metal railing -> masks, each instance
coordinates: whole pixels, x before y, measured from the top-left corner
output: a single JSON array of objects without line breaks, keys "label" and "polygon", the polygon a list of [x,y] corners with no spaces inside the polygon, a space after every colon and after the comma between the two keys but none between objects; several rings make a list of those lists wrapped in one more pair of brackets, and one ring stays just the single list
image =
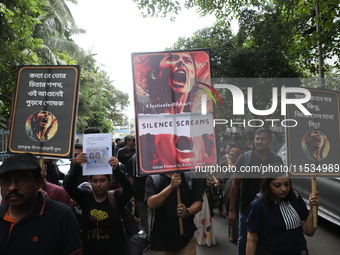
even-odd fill
[{"label": "metal railing", "polygon": [[7,156],[8,158],[9,154],[7,154],[8,142],[9,135],[9,131],[5,130],[0,130],[0,161],[3,161]]}]

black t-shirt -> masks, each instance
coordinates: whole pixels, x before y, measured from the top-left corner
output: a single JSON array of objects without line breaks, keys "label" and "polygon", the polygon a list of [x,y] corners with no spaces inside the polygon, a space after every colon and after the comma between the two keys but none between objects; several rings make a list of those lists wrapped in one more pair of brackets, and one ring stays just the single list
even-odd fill
[{"label": "black t-shirt", "polygon": [[[86,255],[98,254],[115,255],[125,255],[125,239],[122,225],[119,217],[110,204],[108,197],[103,201],[99,203],[95,200],[93,191],[81,189],[77,189],[77,181],[81,168],[78,164],[75,164],[73,168],[71,169],[68,181],[65,186],[66,190],[70,195],[82,208],[82,215],[83,231],[82,235],[83,239],[83,254]],[[122,187],[115,192],[115,196],[118,204],[122,209],[133,195],[134,191],[132,185],[123,172],[117,167],[114,172]]]},{"label": "black t-shirt", "polygon": [[[151,231],[150,242],[151,240],[151,249],[158,251],[175,251],[184,248],[188,243],[197,229],[193,221],[194,215],[183,219],[184,235],[180,235],[179,222],[179,218],[177,215],[177,192],[175,189],[165,201],[163,205],[154,211],[154,222]],[[202,201],[202,193],[196,180],[192,178],[192,187],[190,189],[185,181],[182,182],[181,189],[181,201],[186,207],[190,207],[195,201]],[[151,176],[148,177],[146,181],[145,192],[145,202],[150,197],[157,194],[170,184],[171,179],[164,174],[161,174],[161,182],[158,188],[156,187]],[[182,180],[186,179],[182,175]]]},{"label": "black t-shirt", "polygon": [[134,197],[136,201],[144,201],[145,187],[147,176],[135,176],[137,175],[136,162],[136,154],[134,154],[130,159],[128,162],[127,168],[127,172],[128,176],[132,176],[134,177],[134,181],[133,186],[134,184],[135,192]]},{"label": "black t-shirt", "polygon": [[135,148],[129,149],[125,147],[124,147],[120,149],[119,149],[117,153],[117,159],[126,167],[127,167],[129,159],[134,155],[136,151]]},{"label": "black t-shirt", "polygon": [[7,221],[5,216],[8,209],[8,204],[4,204],[0,206],[0,254],[13,255],[21,254],[34,255],[62,255],[73,254],[80,250],[82,246],[81,242],[79,226],[71,208],[60,202],[43,197],[42,193],[38,192],[37,202],[34,209],[28,214],[13,226],[11,222]]},{"label": "black t-shirt", "polygon": [[125,239],[120,218],[116,213],[111,205],[108,196],[104,201],[100,203],[96,202],[93,195],[88,198],[87,203],[79,203],[82,207],[82,216],[83,228],[82,237],[84,241],[83,244],[83,254],[118,254],[125,255]]}]

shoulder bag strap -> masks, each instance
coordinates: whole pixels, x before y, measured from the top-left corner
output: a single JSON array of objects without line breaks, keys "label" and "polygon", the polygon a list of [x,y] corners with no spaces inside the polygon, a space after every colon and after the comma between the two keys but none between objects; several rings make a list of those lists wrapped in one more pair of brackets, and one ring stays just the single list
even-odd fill
[{"label": "shoulder bag strap", "polygon": [[115,196],[115,190],[110,190],[109,192],[108,190],[108,195],[110,203],[114,210],[120,218],[122,224],[122,228],[124,233],[125,239],[125,250],[127,253],[127,244],[128,238],[126,233],[124,221],[116,199]]}]

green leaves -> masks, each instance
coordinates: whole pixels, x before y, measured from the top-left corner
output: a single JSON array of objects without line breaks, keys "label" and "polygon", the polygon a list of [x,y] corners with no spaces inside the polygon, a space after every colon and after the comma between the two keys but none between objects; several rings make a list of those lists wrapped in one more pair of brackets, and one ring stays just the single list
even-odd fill
[{"label": "green leaves", "polygon": [[[322,53],[325,58],[330,58],[340,55],[340,6],[338,0],[313,0],[309,1],[303,0],[296,1],[296,0],[228,0],[186,0],[184,3],[170,0],[150,1],[144,0],[133,0],[143,12],[145,16],[154,16],[166,17],[170,15],[172,20],[176,15],[183,5],[184,8],[196,8],[200,15],[213,14],[220,20],[229,21],[233,18],[242,18],[243,12],[249,7],[255,11],[275,12],[280,16],[281,22],[290,22],[290,28],[287,28],[292,32],[289,40],[295,40],[290,46],[289,53],[295,55],[294,59],[298,58],[302,60],[301,64],[303,68],[311,68],[317,61],[316,47],[319,41],[322,45]],[[316,23],[321,27],[320,32],[315,29]],[[334,63],[335,67],[340,68],[339,63]],[[316,13],[316,7],[318,3],[319,9],[318,13]],[[303,60],[308,60],[308,64]]]},{"label": "green leaves", "polygon": [[[81,85],[79,97],[78,124],[77,129],[80,133],[85,127],[92,126],[100,127],[102,131],[112,132],[112,123],[121,121],[121,113],[129,105],[128,95],[117,89],[109,78],[107,73],[100,70],[92,54],[83,50],[70,38],[73,33],[81,33],[85,31],[78,28],[67,5],[65,0],[3,0],[0,4],[0,117],[0,129],[8,123],[11,110],[12,92],[17,76],[17,66],[22,65],[81,65],[82,69]],[[75,0],[67,0],[76,4]]]}]

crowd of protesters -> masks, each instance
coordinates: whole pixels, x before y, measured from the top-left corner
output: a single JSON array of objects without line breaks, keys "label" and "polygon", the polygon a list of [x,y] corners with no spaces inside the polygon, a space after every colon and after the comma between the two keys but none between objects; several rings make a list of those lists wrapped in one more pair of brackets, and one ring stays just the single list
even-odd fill
[{"label": "crowd of protesters", "polygon": [[[45,168],[41,169],[37,158],[31,154],[20,154],[9,157],[0,167],[0,184],[3,201],[0,207],[0,245],[7,254],[23,254],[23,248],[29,254],[127,254],[126,240],[123,227],[109,199],[110,190],[116,190],[115,199],[120,207],[128,206],[140,221],[140,226],[146,233],[143,250],[152,249],[156,255],[165,254],[196,254],[196,245],[216,246],[214,229],[212,223],[215,207],[219,211],[218,216],[226,219],[229,229],[226,227],[225,238],[234,241],[238,240],[238,255],[269,254],[308,254],[307,246],[303,234],[313,235],[315,231],[311,226],[311,215],[301,197],[293,192],[289,178],[280,175],[272,176],[259,180],[247,180],[244,176],[215,174],[203,179],[189,178],[184,172],[139,176],[136,162],[138,155],[135,148],[135,136],[129,135],[121,139],[112,140],[112,156],[109,160],[112,170],[112,175],[100,175],[82,176],[82,165],[88,161],[88,155],[82,151],[82,144],[75,143],[74,157],[71,161],[70,169],[66,176],[62,175],[52,160],[45,160]],[[271,152],[270,148],[273,138],[278,139],[282,135],[260,128],[252,135],[245,136],[240,133],[232,133],[222,132],[217,135],[220,151],[218,163],[222,165],[239,167],[243,164],[282,164],[275,153]],[[278,242],[272,243],[273,233],[277,233],[277,238],[289,237],[289,245]],[[309,201],[311,205],[319,206],[320,200],[318,194],[311,194]],[[260,210],[273,210],[267,219],[262,218]],[[100,133],[98,128],[87,128],[83,134]],[[283,231],[281,227],[290,223],[285,221],[288,212],[288,220],[295,222]],[[182,220],[183,233],[178,223],[178,218]],[[178,204],[178,192],[182,198]],[[247,163],[247,153],[251,159]],[[243,202],[246,195],[247,205]]]}]

